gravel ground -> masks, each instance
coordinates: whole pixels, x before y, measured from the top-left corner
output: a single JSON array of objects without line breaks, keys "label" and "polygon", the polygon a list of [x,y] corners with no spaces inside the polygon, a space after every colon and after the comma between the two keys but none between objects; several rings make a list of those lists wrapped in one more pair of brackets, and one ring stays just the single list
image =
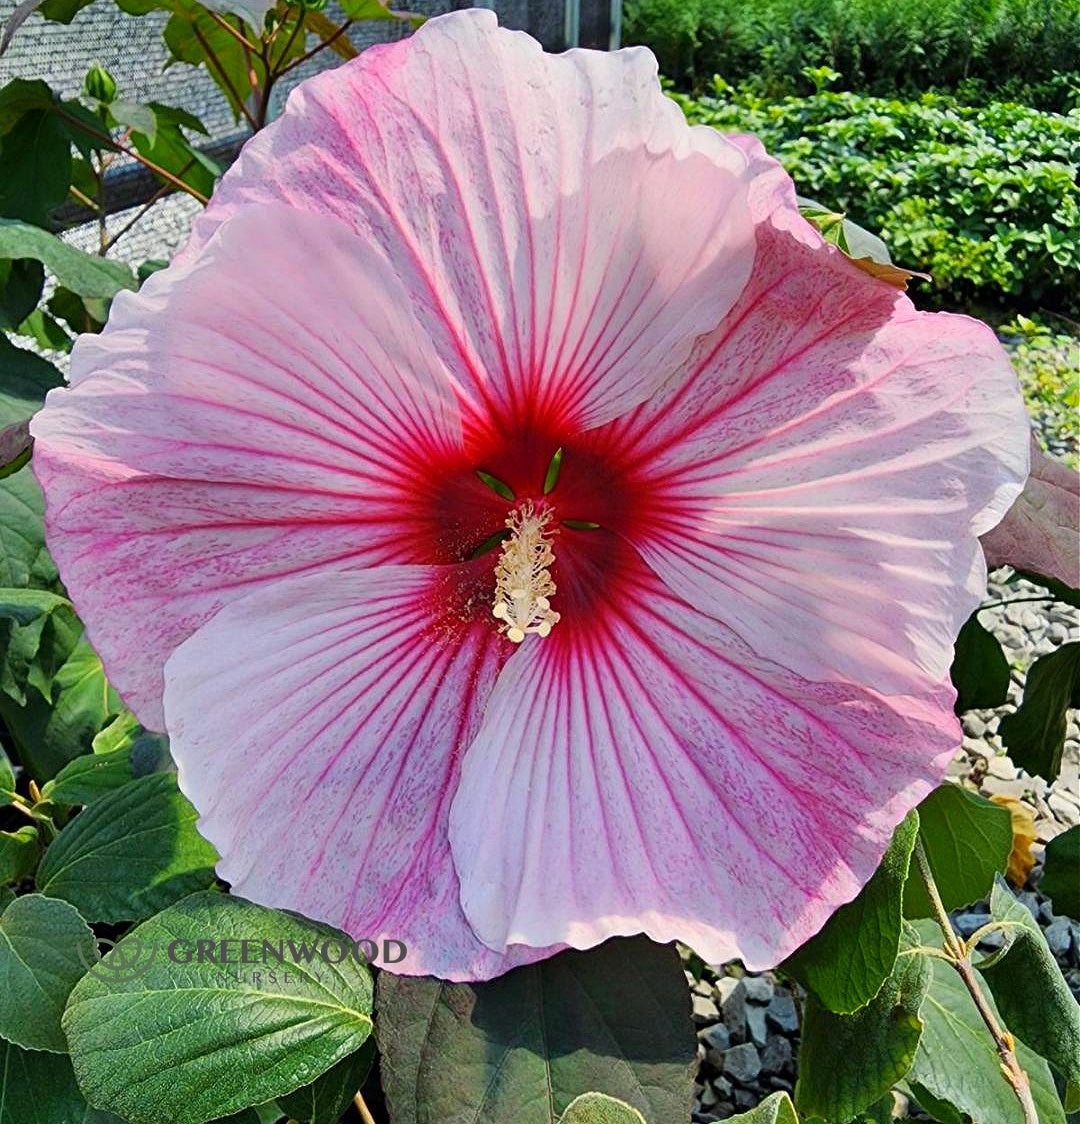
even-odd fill
[{"label": "gravel ground", "polygon": [[[699,1066],[694,1124],[710,1124],[749,1109],[775,1090],[794,1090],[801,1000],[797,986],[772,973],[748,974],[737,963],[705,968],[700,980],[688,970],[698,1041]],[[999,571],[991,582],[987,601],[1008,600],[1016,603],[983,610],[979,619],[1001,642],[1013,669],[1010,702],[996,711],[974,711],[964,716],[964,740],[950,775],[974,784],[984,795],[1012,795],[1028,806],[1035,818],[1037,840],[1033,848],[1038,863],[1045,842],[1080,821],[1080,723],[1071,711],[1062,774],[1052,786],[1017,769],[1005,754],[995,731],[1000,716],[1016,708],[1030,663],[1064,643],[1080,640],[1080,611],[1061,605],[1017,599],[1042,596],[1046,592],[1025,582],[1003,583],[1008,571]],[[1020,896],[1039,922],[1074,994],[1080,998],[1080,923],[1054,916],[1050,904],[1036,889],[1040,869],[1037,864]],[[970,935],[985,919],[986,906],[979,905],[953,915],[958,929]],[[687,949],[687,968],[692,967],[692,956]],[[910,1119],[921,1118],[913,1108]]]}]

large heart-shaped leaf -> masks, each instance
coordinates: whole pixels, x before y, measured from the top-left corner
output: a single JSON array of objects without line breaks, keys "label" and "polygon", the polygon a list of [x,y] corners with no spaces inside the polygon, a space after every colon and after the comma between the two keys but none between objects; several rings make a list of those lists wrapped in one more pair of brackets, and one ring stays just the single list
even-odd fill
[{"label": "large heart-shaped leaf", "polygon": [[37,871],[37,886],[41,892],[73,903],[91,923],[139,920],[212,883],[216,852],[195,830],[196,811],[177,788],[174,774],[156,773],[134,781],[100,798],[73,819],[51,845]]},{"label": "large heart-shaped leaf", "polygon": [[689,1016],[689,993],[675,948],[637,937],[611,940],[588,952],[568,951],[483,984],[452,984],[429,978],[411,978],[379,973],[375,1029],[380,1047],[382,1083],[396,1124],[553,1124],[579,1094],[599,1091],[629,1103],[650,1121],[686,1120],[690,1115],[696,1044]]},{"label": "large heart-shaped leaf", "polygon": [[906,953],[896,960],[891,974],[871,1002],[853,1014],[839,1015],[826,1010],[811,996],[804,1010],[795,1103],[801,1113],[822,1116],[829,1121],[846,1122],[881,1099],[895,1083],[903,1078],[913,1062],[922,1032],[920,1009],[930,981],[927,958]]},{"label": "large heart-shaped leaf", "polygon": [[989,986],[1009,1030],[1049,1061],[1070,1084],[1080,1086],[1080,1006],[1072,994],[1039,926],[1028,909],[1016,899],[1000,876],[991,894],[991,917],[1003,925],[1004,941],[1002,948],[979,967]]},{"label": "large heart-shaped leaf", "polygon": [[28,258],[42,262],[60,284],[84,297],[97,298],[110,298],[122,289],[136,289],[136,280],[126,265],[81,250],[38,226],[12,219],[0,219],[0,258],[22,259]]},{"label": "large heart-shaped leaf", "polygon": [[59,1054],[25,1050],[0,1040],[0,1124],[125,1124],[117,1116],[90,1107],[79,1090],[69,1058]]},{"label": "large heart-shaped leaf", "polygon": [[[1005,872],[1013,844],[1012,820],[1008,810],[954,784],[947,783],[934,790],[919,806],[919,833],[937,886],[946,909],[955,910],[987,896],[997,874]],[[905,918],[933,917],[933,909],[921,878],[912,876],[905,882],[903,898]]]},{"label": "large heart-shaped leaf", "polygon": [[95,937],[76,909],[64,902],[32,894],[15,898],[0,916],[0,991],[5,996],[0,1011],[0,1037],[27,1049],[67,1053],[67,1044],[61,1028],[61,1017],[70,992],[95,958]]},{"label": "large heart-shaped leaf", "polygon": [[[198,1124],[274,1099],[308,1084],[361,1047],[370,1034],[372,989],[368,967],[351,956],[335,964],[343,935],[325,926],[214,891],[191,895],[136,928],[127,938],[157,952],[134,978],[109,979],[90,973],[73,990],[63,1020],[80,1086],[93,1104],[117,1113],[133,1124]],[[263,940],[278,948],[323,945],[328,956],[266,963]],[[199,941],[214,943],[214,963],[197,953]],[[243,949],[263,955],[264,961],[240,963]]]},{"label": "large heart-shaped leaf", "polygon": [[[908,1079],[961,1116],[994,1124],[1023,1124],[1024,1117],[1019,1103],[1004,1077],[992,1038],[982,1020],[972,998],[956,971],[943,960],[927,958],[931,972],[931,984],[920,1012],[925,1027]],[[1018,1061],[1029,1077],[1040,1124],[1065,1124],[1064,1114],[1047,1063],[1018,1040],[1016,1047]],[[940,933],[932,921],[917,923],[922,944],[940,945]],[[993,1001],[988,995],[987,1002],[993,1010]]]},{"label": "large heart-shaped leaf", "polygon": [[825,1008],[836,1013],[852,1013],[872,1000],[893,969],[901,940],[903,891],[919,824],[918,815],[913,810],[899,825],[877,871],[855,899],[835,912],[818,934],[799,948],[783,966],[808,987]]}]

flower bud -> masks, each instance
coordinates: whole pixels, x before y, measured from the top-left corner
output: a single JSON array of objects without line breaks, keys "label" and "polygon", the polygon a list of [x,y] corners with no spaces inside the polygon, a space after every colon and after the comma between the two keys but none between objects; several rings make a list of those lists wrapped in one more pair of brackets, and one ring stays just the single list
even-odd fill
[{"label": "flower bud", "polygon": [[115,98],[117,91],[117,85],[115,80],[108,70],[99,64],[94,64],[87,73],[84,80],[84,92],[90,98],[102,103],[111,103]]}]

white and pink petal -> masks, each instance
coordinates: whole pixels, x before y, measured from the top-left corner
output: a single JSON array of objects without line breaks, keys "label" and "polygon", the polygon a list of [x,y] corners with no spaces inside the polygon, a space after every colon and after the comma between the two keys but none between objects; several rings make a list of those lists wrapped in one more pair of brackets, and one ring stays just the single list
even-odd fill
[{"label": "white and pink petal", "polygon": [[752,969],[773,966],[818,930],[833,910],[854,896],[876,867],[896,823],[941,777],[959,738],[949,690],[925,678],[918,695],[888,699],[855,685],[814,683],[764,659],[730,630],[684,604],[641,562],[625,558],[608,596],[575,631],[560,625],[544,641],[529,637],[500,673],[481,726],[466,754],[450,817],[450,840],[465,914],[479,938],[496,951],[517,944],[592,946],[613,935],[644,931],[656,941],[684,940],[710,963],[740,957]]},{"label": "white and pink petal", "polygon": [[340,928],[358,939],[403,941],[408,952],[395,971],[454,979],[486,978],[553,952],[545,948],[492,951],[477,941],[462,913],[445,826],[463,749],[474,736],[483,706],[509,646],[489,625],[461,622],[463,591],[474,576],[470,567],[383,566],[360,572],[332,572],[285,578],[232,602],[182,644],[167,663],[166,716],[181,786],[200,814],[198,828],[222,856],[217,870],[235,893],[264,905],[291,909]]},{"label": "white and pink petal", "polygon": [[903,695],[922,674],[940,680],[950,665],[955,635],[985,590],[985,566],[977,538],[1000,520],[1020,492],[1027,472],[1028,427],[1022,398],[1008,359],[989,328],[965,317],[917,312],[906,297],[855,269],[839,252],[792,225],[786,211],[759,226],[755,274],[736,307],[716,330],[698,341],[693,357],[663,393],[592,438],[595,447],[616,450],[642,501],[624,533],[674,592],[738,632],[758,653],[807,678],[827,678]]},{"label": "white and pink petal", "polygon": [[711,129],[691,129],[658,84],[655,59],[645,49],[548,55],[528,36],[498,28],[493,12],[474,10],[433,18],[408,40],[366,51],[356,60],[307,81],[292,94],[282,117],[250,141],[215,193],[184,254],[190,260],[225,217],[254,202],[274,201],[332,216],[384,250],[394,263],[442,357],[485,403],[485,421],[506,428],[544,416],[582,427],[602,423],[645,399],[684,359],[695,336],[715,326],[737,297],[753,265],[754,243],[747,198],[753,177],[742,149]]},{"label": "white and pink petal", "polygon": [[35,439],[34,469],[46,492],[48,543],[111,680],[146,725],[161,729],[162,666],[175,647],[233,596],[294,573],[375,562],[431,560],[420,512],[428,489],[463,446],[458,398],[451,379],[415,324],[408,299],[383,256],[333,220],[280,207],[250,208],[220,228],[198,259],[153,275],[139,294],[120,294],[104,333],[80,338],[72,357],[72,388],[54,391],[30,426]]}]

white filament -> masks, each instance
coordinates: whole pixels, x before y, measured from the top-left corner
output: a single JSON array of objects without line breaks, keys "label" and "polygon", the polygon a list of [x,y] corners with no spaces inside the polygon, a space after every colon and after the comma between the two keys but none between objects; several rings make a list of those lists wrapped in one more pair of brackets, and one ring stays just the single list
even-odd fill
[{"label": "white filament", "polygon": [[500,629],[511,642],[520,643],[530,633],[546,637],[561,616],[550,607],[550,598],[557,589],[548,570],[555,560],[550,541],[554,531],[547,529],[552,517],[551,510],[546,507],[536,510],[530,501],[510,512],[505,522],[511,534],[504,542],[495,572],[496,585],[493,615],[502,622]]}]

